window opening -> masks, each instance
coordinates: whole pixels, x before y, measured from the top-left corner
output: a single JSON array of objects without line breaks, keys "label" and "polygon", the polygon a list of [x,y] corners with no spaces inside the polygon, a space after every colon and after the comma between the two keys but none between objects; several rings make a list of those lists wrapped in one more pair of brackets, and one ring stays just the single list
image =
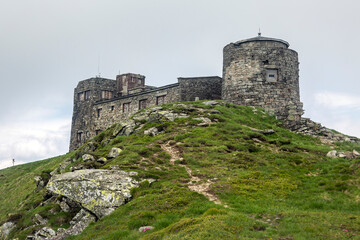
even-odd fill
[{"label": "window opening", "polygon": [[156,105],[161,105],[165,103],[165,95],[161,96],[158,96],[156,99]]}]

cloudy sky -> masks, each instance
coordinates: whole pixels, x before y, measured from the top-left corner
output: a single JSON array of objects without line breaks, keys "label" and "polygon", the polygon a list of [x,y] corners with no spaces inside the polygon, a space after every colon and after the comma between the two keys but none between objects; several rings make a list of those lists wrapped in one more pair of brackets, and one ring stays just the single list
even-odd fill
[{"label": "cloudy sky", "polygon": [[178,77],[222,75],[222,48],[228,43],[256,36],[260,27],[263,36],[285,39],[290,43],[290,47],[299,53],[301,99],[304,104],[305,116],[342,132],[360,137],[360,81],[359,77],[360,55],[360,2],[356,0],[304,0],[300,1],[290,0],[63,0],[59,1],[39,0],[0,0],[0,76],[1,80],[0,97],[0,168],[11,166],[11,159],[15,158],[17,164],[38,160],[66,153],[68,149],[74,89],[78,81],[98,75],[98,65],[101,76],[114,79],[118,73],[133,72],[145,75],[148,85],[160,86],[176,82]]}]

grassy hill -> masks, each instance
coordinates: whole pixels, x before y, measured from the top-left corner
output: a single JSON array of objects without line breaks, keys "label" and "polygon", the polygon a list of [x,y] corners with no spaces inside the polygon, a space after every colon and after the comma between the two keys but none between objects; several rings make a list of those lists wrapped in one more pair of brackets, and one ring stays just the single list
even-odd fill
[{"label": "grassy hill", "polygon": [[[280,239],[360,239],[360,192],[359,188],[360,172],[360,159],[330,158],[326,157],[326,153],[331,150],[345,151],[360,150],[360,144],[347,142],[324,145],[316,138],[294,133],[281,127],[281,123],[258,108],[222,104],[214,106],[205,105],[201,102],[193,102],[185,104],[170,104],[162,106],[164,110],[169,110],[190,116],[165,122],[147,121],[134,135],[111,138],[115,126],[101,133],[91,140],[91,144],[96,145],[96,149],[92,154],[97,157],[105,156],[114,146],[123,149],[119,156],[104,164],[92,163],[91,167],[106,169],[118,168],[127,171],[135,171],[139,173],[138,177],[157,179],[154,183],[144,182],[137,188],[132,190],[133,199],[128,203],[118,208],[111,214],[90,225],[83,233],[68,239]],[[42,206],[45,189],[37,192],[34,177],[39,174],[48,179],[50,172],[60,165],[65,159],[76,158],[75,162],[68,166],[66,170],[83,163],[81,157],[86,151],[86,145],[76,151],[63,156],[10,168],[0,171],[0,222],[11,220],[18,222],[16,229],[11,233],[11,237],[23,239],[40,227],[33,226],[33,216],[37,213],[49,219],[48,225],[55,230],[59,227],[67,227],[73,213],[58,212],[59,206],[54,203]],[[144,131],[153,127],[163,130],[159,135],[153,136],[144,135]],[[140,226],[154,226],[154,229],[143,232],[137,231]],[[210,125],[204,124],[201,118],[207,118],[212,121]]]}]

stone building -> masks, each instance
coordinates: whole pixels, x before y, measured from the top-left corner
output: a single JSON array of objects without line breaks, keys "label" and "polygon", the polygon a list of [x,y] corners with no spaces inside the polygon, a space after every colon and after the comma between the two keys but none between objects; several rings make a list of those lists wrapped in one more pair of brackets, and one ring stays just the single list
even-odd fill
[{"label": "stone building", "polygon": [[259,33],[259,36],[229,44],[224,48],[223,78],[215,76],[211,77],[179,78],[177,83],[159,87],[145,86],[145,76],[131,73],[118,75],[115,80],[97,77],[80,81],[74,91],[74,102],[70,146],[70,151],[75,150],[87,140],[109,127],[114,123],[125,119],[137,111],[150,106],[179,101],[190,101],[208,99],[221,99],[235,104],[257,106],[262,107],[273,113],[289,127],[294,127],[301,119],[303,112],[299,94],[299,65],[297,53],[289,48],[289,44],[284,40],[262,37]]},{"label": "stone building", "polygon": [[303,112],[303,105],[300,101],[299,88],[299,65],[297,52],[288,48],[290,44],[285,41],[278,39],[263,37],[259,33],[258,37],[248,39],[228,44],[224,49],[222,95],[222,99],[231,103],[242,105],[258,106],[274,112],[278,119],[283,120],[288,127],[293,128],[301,119]]},{"label": "stone building", "polygon": [[145,76],[129,73],[116,76],[116,80],[107,79],[98,77],[80,81],[74,91],[74,101],[70,145],[70,151],[77,149],[80,146],[88,139],[96,135],[109,127],[114,123],[125,119],[139,110],[150,106],[179,101],[190,101],[208,99],[221,99],[221,92],[222,78],[216,77],[178,78],[178,83],[168,85],[160,87],[154,87],[145,85]]}]

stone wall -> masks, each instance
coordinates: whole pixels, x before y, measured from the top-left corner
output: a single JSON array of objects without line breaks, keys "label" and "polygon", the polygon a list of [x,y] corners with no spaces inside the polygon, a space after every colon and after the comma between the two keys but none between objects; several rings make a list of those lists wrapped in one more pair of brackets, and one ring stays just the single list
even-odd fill
[{"label": "stone wall", "polygon": [[[159,105],[172,102],[180,101],[179,92],[179,83],[169,85],[157,88],[158,89],[133,94],[106,101],[98,102],[93,105],[92,113],[91,117],[94,119],[93,123],[90,127],[90,136],[93,137],[99,132],[106,129],[115,123],[124,120],[141,109],[141,108],[146,108],[152,106]],[[99,114],[98,116],[99,109],[101,109]]]},{"label": "stone wall", "polygon": [[74,150],[85,142],[91,135],[87,129],[94,124],[92,116],[93,115],[93,111],[92,107],[95,102],[101,100],[103,96],[103,91],[107,91],[113,93],[115,96],[116,82],[115,80],[101,78],[93,78],[81,81],[80,81],[77,86],[74,90],[74,100],[72,122],[71,134],[70,143],[70,151]]},{"label": "stone wall", "polygon": [[223,79],[222,94],[222,99],[235,104],[243,105],[258,106],[266,109],[276,115],[278,119],[283,120],[290,128],[296,125],[300,120],[303,113],[299,93],[298,56],[296,52],[288,48],[288,43],[281,40],[258,37],[252,39],[240,41],[240,42],[228,44],[224,49]]},{"label": "stone wall", "polygon": [[186,78],[177,78],[180,85],[180,95],[181,101],[194,101],[197,97],[199,100],[212,99],[221,99],[222,78],[215,76],[210,77],[206,77]]}]

